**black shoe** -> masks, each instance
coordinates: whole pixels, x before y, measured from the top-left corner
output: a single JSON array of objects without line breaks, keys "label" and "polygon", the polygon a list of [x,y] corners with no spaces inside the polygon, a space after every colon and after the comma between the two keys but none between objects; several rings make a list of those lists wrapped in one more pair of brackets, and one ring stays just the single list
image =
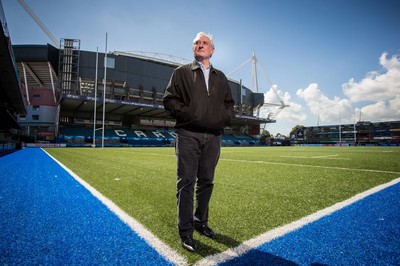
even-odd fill
[{"label": "black shoe", "polygon": [[195,241],[192,236],[183,236],[181,237],[182,243],[182,247],[187,250],[193,252],[197,250],[197,246]]},{"label": "black shoe", "polygon": [[216,234],[211,228],[204,224],[205,225],[195,225],[195,229],[200,233],[210,238],[216,238]]}]

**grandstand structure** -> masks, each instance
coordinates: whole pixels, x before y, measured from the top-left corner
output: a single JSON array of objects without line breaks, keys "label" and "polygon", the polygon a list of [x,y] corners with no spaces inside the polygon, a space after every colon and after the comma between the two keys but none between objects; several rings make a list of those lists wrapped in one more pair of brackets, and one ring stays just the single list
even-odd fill
[{"label": "grandstand structure", "polygon": [[291,142],[295,144],[318,145],[342,145],[351,146],[355,145],[368,146],[400,146],[400,121],[373,122],[367,121],[360,121],[353,124],[335,125],[313,126],[298,128],[293,132],[291,134]]},{"label": "grandstand structure", "polygon": [[[172,56],[163,58],[141,53],[84,51],[80,49],[80,39],[61,39],[59,48],[49,45],[14,45],[13,49],[21,81],[21,91],[26,103],[26,114],[18,115],[18,123],[31,142],[41,142],[62,144],[68,146],[129,146],[162,146],[173,145],[175,138],[174,119],[168,116],[164,109],[162,102],[164,91],[174,69],[185,62],[174,60]],[[257,145],[260,132],[260,125],[275,122],[274,119],[260,117],[253,115],[257,107],[264,104],[263,93],[254,92],[237,81],[229,79],[229,83],[235,103],[235,118],[225,132],[222,144],[227,146],[244,145]]]},{"label": "grandstand structure", "polygon": [[18,148],[18,139],[13,138],[15,131],[20,128],[17,122],[17,116],[26,114],[25,106],[20,88],[19,79],[19,75],[14,56],[12,47],[11,38],[8,31],[7,25],[1,1],[0,3],[0,19],[1,23],[0,38],[0,155],[10,152]]}]

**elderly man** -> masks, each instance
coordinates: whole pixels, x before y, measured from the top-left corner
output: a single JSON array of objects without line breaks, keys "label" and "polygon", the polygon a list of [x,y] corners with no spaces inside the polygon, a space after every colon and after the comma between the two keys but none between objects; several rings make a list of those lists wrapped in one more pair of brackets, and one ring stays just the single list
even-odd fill
[{"label": "elderly man", "polygon": [[[219,160],[223,128],[229,124],[234,115],[233,107],[234,103],[227,79],[223,72],[213,67],[210,61],[215,49],[213,39],[211,35],[199,32],[193,40],[194,63],[175,68],[165,92],[163,100],[165,109],[176,121],[177,136],[176,141],[177,175],[177,190],[178,228],[183,248],[192,251],[197,250],[196,242],[193,238],[194,230],[210,238],[215,238],[216,234],[208,225],[209,204],[213,189],[213,184],[215,169]],[[194,213],[194,189],[196,193],[196,202]]]}]

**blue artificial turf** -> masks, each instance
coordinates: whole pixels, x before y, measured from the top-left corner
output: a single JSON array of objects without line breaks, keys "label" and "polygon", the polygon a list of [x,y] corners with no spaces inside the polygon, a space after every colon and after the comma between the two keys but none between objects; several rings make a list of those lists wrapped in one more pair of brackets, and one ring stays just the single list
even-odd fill
[{"label": "blue artificial turf", "polygon": [[134,265],[171,265],[88,191],[75,180],[42,150],[30,148],[18,151],[0,158],[0,265],[31,264],[63,265],[68,264],[103,265],[107,264]]},{"label": "blue artificial turf", "polygon": [[270,242],[264,244],[240,257],[227,262],[222,265],[250,265],[254,266],[261,265],[400,265],[400,183],[369,196],[343,209]]}]

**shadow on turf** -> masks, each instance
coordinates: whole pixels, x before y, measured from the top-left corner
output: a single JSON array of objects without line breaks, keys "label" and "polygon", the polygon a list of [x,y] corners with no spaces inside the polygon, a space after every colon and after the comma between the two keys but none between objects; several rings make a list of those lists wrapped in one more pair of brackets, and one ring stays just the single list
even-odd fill
[{"label": "shadow on turf", "polygon": [[[201,237],[196,239],[199,248],[197,252],[200,256],[205,257],[211,255],[209,254],[214,254],[222,252],[222,251],[206,244],[201,241]],[[240,245],[240,242],[239,242],[228,236],[220,234],[217,234],[217,237],[213,240],[229,248],[231,248]]]},{"label": "shadow on turf", "polygon": [[[252,249],[247,253],[242,256],[228,261],[218,265],[241,265],[262,266],[266,265],[275,266],[294,266],[298,264],[278,256],[255,249]],[[199,246],[197,253],[203,257],[209,256],[211,254],[217,254],[221,251],[202,242],[199,238],[197,242]],[[242,244],[242,243],[226,235],[218,234],[215,240],[217,242],[224,245],[229,248],[233,248],[238,246]],[[318,264],[310,264],[313,266],[322,266],[324,265]]]},{"label": "shadow on turf", "polygon": [[266,265],[271,266],[297,266],[298,264],[275,255],[261,251],[257,250],[251,250],[250,252],[245,254],[242,256],[218,265],[233,266],[238,265],[264,266]]}]

